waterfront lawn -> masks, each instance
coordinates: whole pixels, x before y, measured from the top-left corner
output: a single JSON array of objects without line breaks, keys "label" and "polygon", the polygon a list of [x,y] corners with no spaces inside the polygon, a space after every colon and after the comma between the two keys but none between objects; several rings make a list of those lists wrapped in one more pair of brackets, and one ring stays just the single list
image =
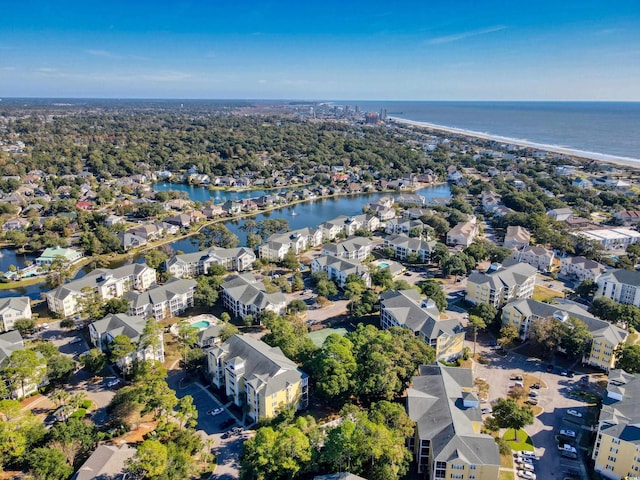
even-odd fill
[{"label": "waterfront lawn", "polygon": [[519,451],[523,450],[528,451],[534,451],[533,443],[531,439],[527,433],[523,429],[518,430],[517,435],[517,440],[514,440],[515,434],[514,429],[507,429],[502,438],[504,439],[513,451]]}]

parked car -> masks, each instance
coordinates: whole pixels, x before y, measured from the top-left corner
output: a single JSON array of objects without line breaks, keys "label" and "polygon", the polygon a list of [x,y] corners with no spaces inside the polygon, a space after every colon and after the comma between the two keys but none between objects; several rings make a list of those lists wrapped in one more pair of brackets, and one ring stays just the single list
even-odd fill
[{"label": "parked car", "polygon": [[520,375],[512,375],[510,378],[510,380],[521,381],[523,381],[523,377]]},{"label": "parked car", "polygon": [[541,388],[541,384],[537,382],[535,383],[533,383],[530,388],[539,389]]},{"label": "parked car", "polygon": [[586,383],[590,382],[589,381],[589,376],[587,375],[585,375],[581,377],[580,381]]},{"label": "parked car", "polygon": [[574,438],[576,437],[576,432],[572,430],[562,429],[561,431],[560,429],[560,434],[567,437]]},{"label": "parked car", "polygon": [[546,368],[547,372],[552,372],[554,368],[553,365],[549,364]]},{"label": "parked car", "polygon": [[562,376],[568,376],[568,372],[566,370],[562,370],[560,374]]},{"label": "parked car", "polygon": [[107,382],[107,386],[109,387],[113,387],[119,384],[120,383],[120,379],[116,378],[114,379],[112,379]]},{"label": "parked car", "polygon": [[539,393],[537,391],[533,390],[529,392],[529,396],[534,397],[538,397]]},{"label": "parked car", "polygon": [[528,471],[533,472],[535,471],[535,469],[533,465],[526,463],[519,463],[518,468]]},{"label": "parked car", "polygon": [[41,326],[42,329],[44,330],[48,330],[50,328],[48,324],[49,323],[43,323]]},{"label": "parked car", "polygon": [[224,412],[224,409],[222,408],[214,408],[216,409],[209,410],[207,413],[207,414],[212,416],[216,416]]},{"label": "parked car", "polygon": [[520,451],[518,452],[517,452],[519,456],[532,459],[536,459],[537,457],[534,451]]},{"label": "parked car", "polygon": [[567,409],[567,414],[572,416],[580,418],[583,416],[582,413],[574,409],[569,409],[568,411]]},{"label": "parked car", "polygon": [[525,470],[518,470],[518,476],[525,479],[530,480],[536,480],[537,476],[533,473]]},{"label": "parked car", "polygon": [[575,372],[574,372],[570,370],[569,372],[568,370],[568,377],[570,378],[574,378],[575,374]]},{"label": "parked car", "polygon": [[492,413],[492,409],[487,407],[488,408],[482,408],[481,411],[482,414],[490,414]]},{"label": "parked car", "polygon": [[529,398],[526,402],[527,404],[532,405],[536,405],[538,404],[538,400],[534,398]]},{"label": "parked car", "polygon": [[533,465],[533,459],[528,457],[518,456],[517,458],[517,462],[531,464],[529,465]]}]

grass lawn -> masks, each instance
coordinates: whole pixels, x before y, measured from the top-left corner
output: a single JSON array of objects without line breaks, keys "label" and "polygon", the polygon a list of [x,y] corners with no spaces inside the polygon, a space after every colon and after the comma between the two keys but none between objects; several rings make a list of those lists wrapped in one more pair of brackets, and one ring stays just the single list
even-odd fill
[{"label": "grass lawn", "polygon": [[513,468],[514,466],[513,457],[511,451],[509,454],[505,455],[500,455],[501,463],[501,468]]},{"label": "grass lawn", "polygon": [[503,436],[503,439],[506,441],[513,451],[518,451],[522,450],[529,451],[533,451],[534,449],[532,441],[527,433],[523,430],[518,430],[517,438],[518,440],[514,440],[515,435],[513,429],[508,429]]},{"label": "grass lawn", "polygon": [[563,293],[557,291],[540,285],[535,285],[533,294],[532,299],[538,301],[542,302],[545,300],[552,298],[563,298]]},{"label": "grass lawn", "polygon": [[634,332],[628,336],[627,341],[626,343],[630,345],[638,344],[640,340],[640,333],[636,332]]},{"label": "grass lawn", "polygon": [[512,472],[504,471],[500,471],[499,474],[498,480],[514,480],[514,473]]},{"label": "grass lawn", "polygon": [[46,282],[46,277],[36,277],[17,281],[4,283],[0,283],[0,290],[9,290],[21,288],[32,285],[44,283]]}]

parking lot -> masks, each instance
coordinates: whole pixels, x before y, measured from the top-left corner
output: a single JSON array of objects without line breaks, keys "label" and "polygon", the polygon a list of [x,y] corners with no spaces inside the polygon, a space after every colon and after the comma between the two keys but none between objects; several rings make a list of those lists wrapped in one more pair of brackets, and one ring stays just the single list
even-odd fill
[{"label": "parking lot", "polygon": [[[537,478],[543,479],[562,478],[569,471],[580,471],[580,478],[587,478],[584,462],[563,457],[559,454],[557,437],[561,429],[574,430],[577,434],[574,444],[580,445],[590,437],[591,433],[584,421],[588,416],[587,404],[571,395],[572,390],[593,384],[581,384],[581,374],[571,378],[559,375],[560,370],[556,369],[551,373],[546,371],[546,363],[510,352],[504,357],[483,347],[483,354],[490,360],[489,365],[475,364],[474,378],[483,378],[490,384],[489,402],[494,402],[499,398],[507,398],[509,390],[514,384],[510,377],[518,373],[531,375],[535,379],[547,385],[539,390],[538,405],[544,410],[534,419],[534,424],[525,428],[532,440],[539,460],[534,462]],[[568,414],[568,410],[575,410],[583,415],[581,419]],[[584,458],[586,451],[577,450],[579,457]]]}]

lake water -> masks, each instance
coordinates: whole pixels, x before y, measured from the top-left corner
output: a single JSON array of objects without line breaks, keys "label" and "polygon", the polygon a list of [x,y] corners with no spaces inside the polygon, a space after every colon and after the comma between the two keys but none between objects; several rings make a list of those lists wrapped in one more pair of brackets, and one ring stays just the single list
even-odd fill
[{"label": "lake water", "polygon": [[[374,193],[350,196],[340,196],[309,201],[280,209],[262,213],[250,218],[257,221],[269,218],[274,219],[285,218],[288,222],[291,230],[315,226],[342,215],[350,216],[360,214],[365,205],[383,196],[396,195],[392,193]],[[224,194],[232,195],[239,192],[214,192],[202,187],[177,184],[171,184],[172,189],[187,192],[192,200],[197,200],[203,202],[211,199],[218,194],[224,199]],[[427,200],[435,198],[447,198],[451,196],[450,187],[446,184],[427,187],[417,190],[417,194],[424,196]],[[187,253],[198,251],[200,247],[197,237],[191,237],[170,243],[174,251],[180,251]],[[245,219],[226,221],[225,225],[235,234],[239,237],[241,246],[246,244],[246,233],[241,227],[245,224]],[[265,193],[258,191],[251,192],[240,192],[249,194],[246,198],[256,197]],[[273,194],[273,190],[266,193]],[[156,184],[164,188],[162,184]]]},{"label": "lake water", "polygon": [[160,182],[153,185],[154,191],[163,191],[167,192],[171,190],[183,192],[186,192],[191,200],[203,203],[210,200],[216,203],[223,203],[229,200],[236,201],[246,199],[259,197],[265,195],[274,195],[287,190],[287,188],[268,190],[252,190],[232,191],[210,190],[206,187],[166,182]]}]

